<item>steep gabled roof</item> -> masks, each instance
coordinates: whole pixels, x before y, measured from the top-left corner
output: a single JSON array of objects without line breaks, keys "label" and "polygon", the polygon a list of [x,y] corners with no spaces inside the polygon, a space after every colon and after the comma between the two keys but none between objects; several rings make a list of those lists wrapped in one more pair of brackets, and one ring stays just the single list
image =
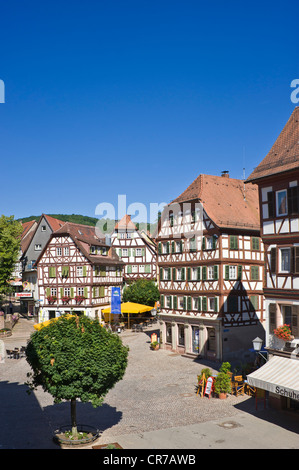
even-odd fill
[{"label": "steep gabled roof", "polygon": [[123,229],[125,230],[130,229],[137,230],[137,228],[131,219],[131,216],[126,214],[122,218],[115,226],[115,229]]},{"label": "steep gabled roof", "polygon": [[[80,250],[87,259],[93,264],[113,264],[111,265],[119,264],[117,265],[123,264],[123,261],[119,258],[114,249],[107,245],[105,238],[99,238],[97,235],[97,231],[95,226],[90,226],[68,222],[67,221],[64,225],[54,232],[52,233],[51,238],[55,236],[64,235],[69,235]],[[90,254],[90,246],[105,247],[109,248],[109,256],[105,255],[95,254]]]},{"label": "steep gabled roof", "polygon": [[42,214],[41,219],[40,217],[39,224],[43,217],[44,217],[50,226],[53,232],[57,230],[65,224],[65,222],[48,215],[44,214]]},{"label": "steep gabled roof", "polygon": [[197,200],[202,203],[204,209],[207,214],[218,227],[258,230],[260,229],[259,218],[259,210],[258,189],[254,184],[249,184],[244,187],[244,181],[237,179],[233,179],[226,176],[218,176],[201,174],[194,180],[182,194],[172,201],[172,203],[182,203]]},{"label": "steep gabled roof", "polygon": [[292,113],[288,121],[269,152],[259,165],[258,165],[247,179],[246,182],[251,182],[270,176],[295,169],[299,169],[299,107],[296,107]]},{"label": "steep gabled roof", "polygon": [[23,229],[23,231],[21,235],[21,250],[23,254],[27,249],[32,239],[35,232],[35,230],[37,226],[37,222],[34,220],[28,222],[22,223]]}]

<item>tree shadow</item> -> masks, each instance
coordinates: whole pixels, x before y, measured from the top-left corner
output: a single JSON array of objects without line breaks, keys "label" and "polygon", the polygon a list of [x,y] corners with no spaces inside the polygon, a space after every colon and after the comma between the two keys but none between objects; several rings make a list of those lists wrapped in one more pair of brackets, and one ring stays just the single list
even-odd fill
[{"label": "tree shadow", "polygon": [[[70,402],[65,402],[42,407],[34,393],[28,394],[26,385],[15,382],[1,381],[0,386],[0,449],[59,449],[59,445],[53,441],[53,434],[56,429],[71,422],[70,417]],[[77,405],[77,420],[78,424],[85,424],[94,427],[102,432],[120,421],[123,413],[104,403],[100,408],[93,408],[91,404],[78,402]]]}]

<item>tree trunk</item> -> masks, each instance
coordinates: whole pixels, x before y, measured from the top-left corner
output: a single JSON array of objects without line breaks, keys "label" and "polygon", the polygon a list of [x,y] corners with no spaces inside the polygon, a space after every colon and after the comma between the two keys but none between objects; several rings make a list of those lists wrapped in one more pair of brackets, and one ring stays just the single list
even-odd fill
[{"label": "tree trunk", "polygon": [[76,398],[72,398],[74,399],[71,399],[71,418],[72,434],[75,438],[78,434],[77,426],[76,409]]}]

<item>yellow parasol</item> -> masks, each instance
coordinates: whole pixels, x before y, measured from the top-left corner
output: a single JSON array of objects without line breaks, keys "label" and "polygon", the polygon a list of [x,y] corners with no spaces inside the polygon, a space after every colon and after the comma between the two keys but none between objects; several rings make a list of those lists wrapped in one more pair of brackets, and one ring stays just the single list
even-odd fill
[{"label": "yellow parasol", "polygon": [[[152,306],[148,306],[141,304],[130,302],[125,302],[121,304],[121,313],[127,313],[128,315],[128,328],[129,326],[129,314],[134,314],[143,313],[152,310],[153,308]],[[102,313],[110,314],[111,312],[111,307],[107,307],[102,310]]]},{"label": "yellow parasol", "polygon": [[[45,321],[41,323],[35,324],[34,327],[36,330],[39,330],[44,327],[49,325],[50,323],[59,319],[61,317],[57,317],[53,318],[49,320]],[[68,315],[64,315],[68,318],[72,317],[75,315],[66,314]]]}]

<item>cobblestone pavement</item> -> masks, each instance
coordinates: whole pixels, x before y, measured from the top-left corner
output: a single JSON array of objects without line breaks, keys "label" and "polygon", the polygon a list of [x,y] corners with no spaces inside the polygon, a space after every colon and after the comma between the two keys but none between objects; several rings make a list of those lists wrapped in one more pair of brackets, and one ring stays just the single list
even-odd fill
[{"label": "cobblestone pavement", "polygon": [[[154,329],[149,329],[144,332],[137,333],[127,330],[121,334],[122,341],[130,348],[128,365],[124,378],[108,393],[102,406],[96,409],[89,404],[77,403],[77,423],[91,425],[101,430],[101,435],[93,445],[111,442],[122,436],[139,435],[155,431],[217,420],[231,420],[241,416],[244,410],[254,410],[254,399],[247,396],[240,397],[230,396],[225,400],[202,398],[196,395],[196,378],[202,368],[207,366],[167,350],[151,351],[150,346],[150,336]],[[5,364],[0,364],[0,401],[8,405],[0,410],[0,422],[7,424],[0,429],[0,448],[56,448],[51,439],[51,433],[60,426],[70,423],[70,403],[53,404],[52,396],[40,389],[28,397],[24,383],[29,367],[25,359],[6,359]],[[21,318],[12,336],[5,341],[6,347],[12,347],[26,344],[26,340],[33,329],[33,323]],[[19,435],[26,433],[26,443]],[[25,424],[29,413],[31,422]],[[34,431],[31,427],[34,422]]]}]

